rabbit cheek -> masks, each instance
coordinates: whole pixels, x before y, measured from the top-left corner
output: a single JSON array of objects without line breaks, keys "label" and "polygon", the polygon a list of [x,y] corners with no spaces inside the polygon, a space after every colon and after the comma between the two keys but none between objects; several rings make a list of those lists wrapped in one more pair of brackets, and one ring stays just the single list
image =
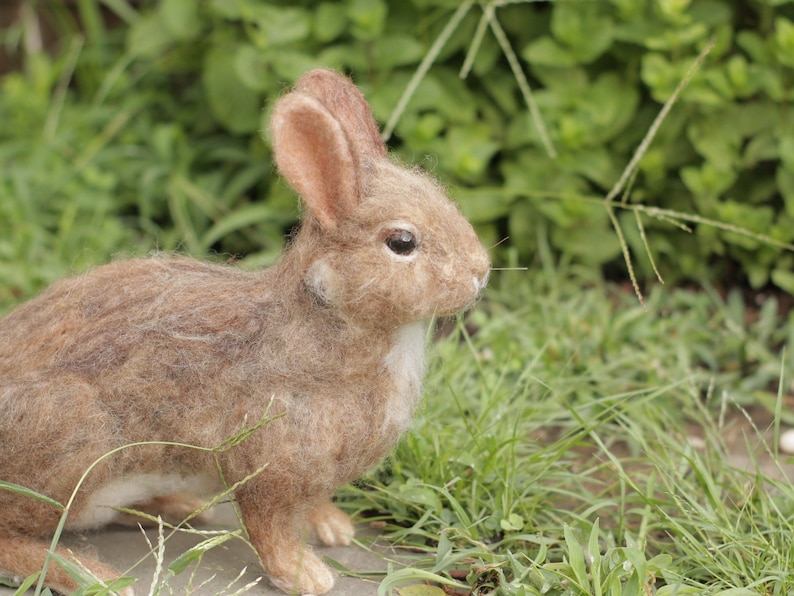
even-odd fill
[{"label": "rabbit cheek", "polygon": [[306,285],[310,292],[323,304],[333,304],[338,293],[337,287],[337,275],[330,265],[324,260],[317,260],[310,266],[306,276]]}]

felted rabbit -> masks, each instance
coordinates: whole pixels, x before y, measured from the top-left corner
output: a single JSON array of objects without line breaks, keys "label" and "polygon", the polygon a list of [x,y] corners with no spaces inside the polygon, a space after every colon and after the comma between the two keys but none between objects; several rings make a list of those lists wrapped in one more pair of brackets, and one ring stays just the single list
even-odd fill
[{"label": "felted rabbit", "polygon": [[[170,442],[212,448],[267,415],[273,419],[235,446],[214,452],[154,444],[125,448],[100,461],[86,477],[67,516],[66,529],[92,529],[113,521],[119,515],[113,507],[138,507],[170,514],[185,504],[179,495],[215,494],[266,467],[233,491],[245,526],[271,582],[284,591],[305,594],[324,594],[335,584],[332,572],[303,542],[310,525],[324,545],[348,545],[355,530],[350,518],[330,502],[334,490],[382,460],[407,426],[422,391],[427,320],[471,308],[487,281],[490,261],[471,227],[437,182],[427,175],[391,162],[365,98],[348,78],[330,70],[313,70],[302,77],[293,90],[276,103],[271,122],[274,157],[280,172],[303,199],[306,211],[300,228],[280,260],[269,269],[251,272],[177,256],[159,256],[111,263],[74,278],[62,280],[0,320],[0,480],[22,485],[65,504],[88,467],[112,450],[137,442]],[[44,502],[0,488],[0,568],[22,578],[41,570],[62,511]],[[51,565],[46,584],[65,594],[78,587],[57,565]],[[91,556],[79,560],[101,580],[114,580],[118,573]]]}]

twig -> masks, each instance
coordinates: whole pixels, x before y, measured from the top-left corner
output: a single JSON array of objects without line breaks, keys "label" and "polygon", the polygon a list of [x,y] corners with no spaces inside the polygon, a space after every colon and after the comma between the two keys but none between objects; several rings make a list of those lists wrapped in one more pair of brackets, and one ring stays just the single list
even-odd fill
[{"label": "twig", "polygon": [[632,286],[639,300],[643,310],[647,311],[647,306],[642,293],[639,287],[638,281],[632,263],[629,248],[611,203],[607,203],[605,206],[610,219],[617,236],[628,271]]},{"label": "twig", "polygon": [[715,44],[714,40],[711,40],[702,51],[662,108],[642,140],[631,160],[624,170],[620,178],[604,199],[604,203],[611,203],[620,192],[646,152],[661,125],[681,93],[691,80]]},{"label": "twig", "polygon": [[[633,182],[639,163],[647,151],[658,130],[682,92],[691,80],[715,44],[713,38],[702,51],[662,108],[643,138],[637,149],[618,180],[603,200],[606,209],[618,238],[633,288],[644,310],[648,310],[638,284],[631,259],[630,252],[618,220],[614,213],[613,202],[625,187],[629,188]],[[658,279],[663,283],[662,278],[655,264],[639,215],[639,209],[635,209],[635,214],[642,239],[648,256]],[[627,209],[628,188],[619,206]]]},{"label": "twig", "polygon": [[473,4],[474,0],[467,0],[460,5],[428,51],[403,92],[382,133],[382,138],[385,142],[390,138],[397,124],[409,102],[445,44],[452,35]]},{"label": "twig", "polygon": [[534,121],[539,135],[548,155],[553,159],[557,158],[557,153],[552,143],[535,100],[528,82],[516,55],[509,42],[506,35],[494,13],[494,3],[489,3],[484,10],[484,14],[509,64]]}]

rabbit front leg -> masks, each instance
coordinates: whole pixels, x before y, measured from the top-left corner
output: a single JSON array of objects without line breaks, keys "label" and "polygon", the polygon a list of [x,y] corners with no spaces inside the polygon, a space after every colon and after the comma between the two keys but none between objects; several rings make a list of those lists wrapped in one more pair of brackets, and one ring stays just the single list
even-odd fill
[{"label": "rabbit front leg", "polygon": [[251,541],[258,553],[262,564],[271,581],[276,587],[289,594],[312,595],[326,594],[334,585],[335,577],[330,568],[305,545],[302,530],[305,526],[307,513],[304,501],[282,495],[277,502],[270,501],[252,485],[247,485],[236,494],[236,499]]}]

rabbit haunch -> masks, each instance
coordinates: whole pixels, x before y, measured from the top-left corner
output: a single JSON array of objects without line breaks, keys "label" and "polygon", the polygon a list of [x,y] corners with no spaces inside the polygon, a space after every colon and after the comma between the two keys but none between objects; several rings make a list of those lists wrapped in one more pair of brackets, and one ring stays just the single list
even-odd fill
[{"label": "rabbit haunch", "polygon": [[[286,591],[323,594],[333,586],[333,572],[303,544],[303,529],[310,524],[324,545],[348,544],[353,531],[352,522],[330,502],[333,491],[382,459],[407,427],[421,393],[427,320],[471,307],[488,278],[489,261],[474,232],[437,183],[425,174],[390,162],[364,98],[348,79],[328,70],[308,72],[276,105],[272,119],[274,156],[283,176],[305,199],[305,221],[280,260],[270,269],[253,272],[171,256],[116,262],[59,282],[0,321],[0,480],[22,485],[65,504],[90,466],[67,517],[67,528],[84,529],[112,521],[114,506],[139,506],[149,512],[185,510],[179,494],[212,492],[249,478],[234,491],[247,531],[272,582]],[[45,537],[56,529],[62,511],[44,502],[0,489],[0,568],[22,577],[39,571],[48,552]],[[214,452],[145,442],[171,442],[211,449],[267,415],[273,419],[234,447]],[[72,577],[53,568],[46,583],[64,593],[77,588]],[[117,575],[93,557],[81,556],[81,563],[105,581]]]}]

